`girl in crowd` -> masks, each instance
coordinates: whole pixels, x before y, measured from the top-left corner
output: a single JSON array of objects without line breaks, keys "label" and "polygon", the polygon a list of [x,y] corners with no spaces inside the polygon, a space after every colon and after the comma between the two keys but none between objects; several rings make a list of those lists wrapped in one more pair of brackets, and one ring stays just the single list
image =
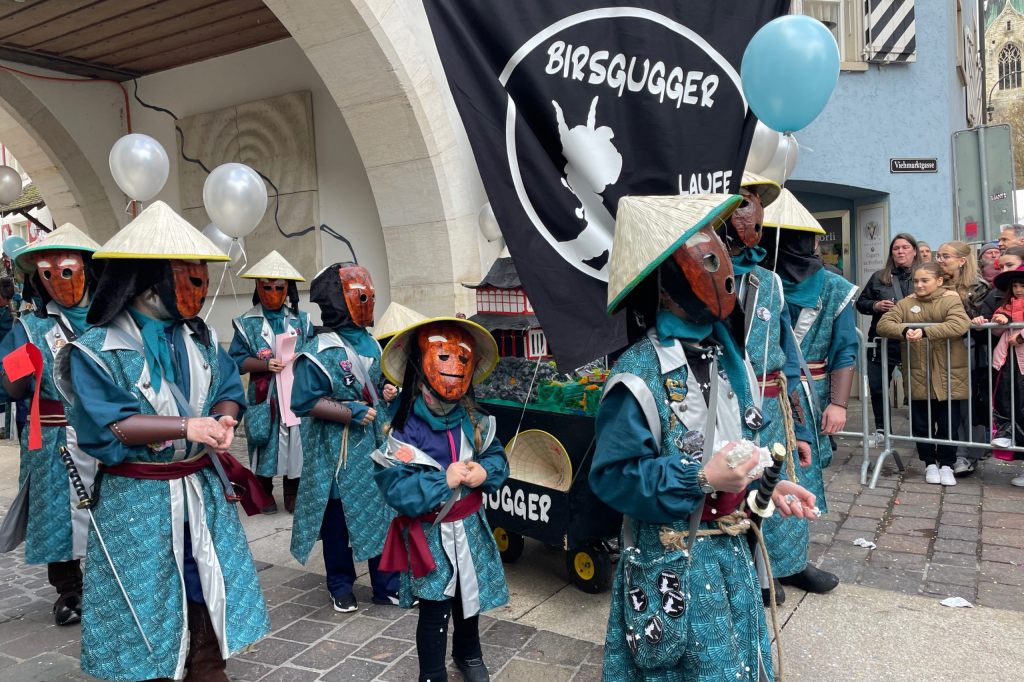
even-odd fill
[{"label": "girl in crowd", "polygon": [[467,682],[486,682],[489,678],[479,639],[479,614],[509,602],[500,556],[482,506],[482,495],[497,491],[510,473],[503,448],[496,436],[495,418],[484,416],[472,397],[472,385],[485,379],[497,363],[498,349],[490,333],[471,321],[453,318],[435,318],[418,322],[395,336],[383,353],[384,373],[394,385],[404,387],[387,445],[373,454],[377,465],[375,477],[386,502],[401,514],[392,522],[381,565],[382,569],[402,571],[401,605],[409,607],[420,601],[416,638],[421,682],[442,682],[447,679],[445,660],[447,624],[451,618],[454,627],[452,659]]},{"label": "girl in crowd", "polygon": [[[991,444],[1001,448],[1024,444],[1024,330],[1014,328],[1003,332],[993,352],[993,369],[998,371],[994,394],[994,424],[996,432]],[[997,324],[1019,323],[1024,321],[1024,266],[1016,270],[1001,273],[996,279],[996,286],[1006,293],[1005,302],[993,316],[992,321]],[[1010,482],[1015,486],[1024,487],[1024,475],[1019,475]]]},{"label": "girl in crowd", "polygon": [[[904,339],[902,363],[908,378],[908,392],[911,408],[912,433],[916,437],[943,439],[955,439],[962,401],[968,398],[967,363],[967,349],[961,338],[968,332],[970,321],[959,296],[945,289],[946,276],[945,269],[935,262],[918,265],[913,274],[914,293],[898,303],[881,317],[876,328],[881,336],[894,339]],[[917,442],[918,455],[926,466],[925,479],[928,484],[956,485],[953,469],[956,458],[956,446]],[[924,328],[920,323],[931,323]]]},{"label": "girl in crowd", "polygon": [[[868,334],[869,341],[878,339],[877,324],[881,316],[912,291],[912,270],[920,262],[921,244],[909,233],[899,233],[890,242],[889,255],[884,268],[874,273],[857,299],[855,305],[859,313],[872,316]],[[892,378],[892,374],[898,363],[899,343],[889,342],[887,372],[883,380],[882,357],[882,341],[878,340],[868,352],[868,375],[875,430],[868,438],[870,447],[882,446],[882,434],[884,423],[883,400],[883,390],[887,390]]]},{"label": "girl in crowd", "polygon": [[[1016,270],[1024,264],[1024,247],[1010,247],[1004,253],[999,256],[998,260],[999,272],[1007,272]],[[996,290],[1000,289],[997,285]]]}]

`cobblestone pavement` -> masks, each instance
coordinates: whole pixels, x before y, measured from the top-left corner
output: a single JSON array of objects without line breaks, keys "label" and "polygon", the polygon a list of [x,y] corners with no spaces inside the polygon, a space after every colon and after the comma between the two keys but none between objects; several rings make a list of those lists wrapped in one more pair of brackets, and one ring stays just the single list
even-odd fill
[{"label": "cobblestone pavement", "polygon": [[[908,471],[884,473],[875,490],[859,485],[861,452],[853,439],[844,439],[828,474],[829,514],[812,525],[811,558],[849,583],[937,599],[956,595],[983,606],[1024,612],[1024,490],[1009,486],[1009,479],[1024,470],[1024,462],[984,461],[977,473],[949,489],[923,483],[923,470],[909,446],[899,448]],[[415,612],[370,604],[368,588],[357,584],[360,611],[341,615],[332,610],[320,574],[258,561],[260,579],[271,611],[273,634],[228,663],[233,681],[300,682],[316,680],[416,680]],[[0,557],[0,679],[15,682],[92,679],[78,671],[78,627],[55,628],[50,612],[53,596],[43,567],[25,567],[20,552]],[[480,618],[485,658],[496,680],[523,681],[599,680],[601,646],[517,622],[524,610],[515,609]],[[593,596],[568,591],[562,599],[604,606],[587,617],[603,621],[608,594]],[[506,567],[512,577],[540,570],[532,560]],[[859,537],[878,543],[870,551],[852,544]],[[804,597],[792,588],[787,610]],[[578,617],[567,609],[565,619]],[[453,669],[451,679],[461,679]]]}]

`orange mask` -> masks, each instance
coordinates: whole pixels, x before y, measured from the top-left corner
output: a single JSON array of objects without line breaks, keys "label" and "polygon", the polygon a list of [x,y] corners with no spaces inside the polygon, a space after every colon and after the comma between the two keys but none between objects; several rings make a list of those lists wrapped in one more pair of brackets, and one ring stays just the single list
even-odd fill
[{"label": "orange mask", "polygon": [[288,286],[286,281],[282,279],[259,279],[256,288],[258,298],[261,304],[267,309],[273,311],[277,311],[283,306],[288,294]]},{"label": "orange mask", "polygon": [[421,356],[421,364],[424,376],[429,386],[441,400],[451,403],[458,401],[467,393],[472,383],[474,371],[477,359],[472,335],[464,329],[456,325],[440,322],[424,326],[418,333],[418,346]]},{"label": "orange mask", "polygon": [[693,292],[713,316],[719,319],[727,318],[736,305],[736,291],[733,265],[724,244],[710,226],[705,226],[693,235],[671,255],[671,259],[682,271]]},{"label": "orange mask", "polygon": [[743,202],[731,215],[730,222],[736,234],[745,246],[750,247],[757,246],[761,240],[764,211],[759,195],[745,188],[741,188],[740,192],[743,198]]},{"label": "orange mask", "polygon": [[38,277],[43,287],[52,299],[62,306],[69,308],[78,305],[84,296],[86,288],[86,275],[84,258],[82,252],[77,250],[55,250],[40,252],[35,259]]},{"label": "orange mask", "polygon": [[373,321],[375,298],[375,291],[369,271],[364,267],[356,265],[351,265],[339,268],[339,278],[345,300],[351,319],[355,325],[364,328],[371,326]]},{"label": "orange mask", "polygon": [[184,320],[196,317],[202,309],[208,290],[209,280],[207,262],[192,262],[181,260],[171,260],[170,264],[174,283],[174,290],[177,309]]}]

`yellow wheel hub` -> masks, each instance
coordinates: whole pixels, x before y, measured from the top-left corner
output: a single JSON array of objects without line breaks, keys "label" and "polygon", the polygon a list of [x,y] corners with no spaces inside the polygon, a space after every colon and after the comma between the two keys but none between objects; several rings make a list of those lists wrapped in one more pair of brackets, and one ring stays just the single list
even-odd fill
[{"label": "yellow wheel hub", "polygon": [[592,558],[586,551],[580,551],[575,554],[574,561],[574,567],[577,574],[582,580],[592,580],[595,574],[595,566]]},{"label": "yellow wheel hub", "polygon": [[497,546],[500,552],[507,552],[510,543],[508,534],[503,528],[495,528],[493,531],[493,535]]}]

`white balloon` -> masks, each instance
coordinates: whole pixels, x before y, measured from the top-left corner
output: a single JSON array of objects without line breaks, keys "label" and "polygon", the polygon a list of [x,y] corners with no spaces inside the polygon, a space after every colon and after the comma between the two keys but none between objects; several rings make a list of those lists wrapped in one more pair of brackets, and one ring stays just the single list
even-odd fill
[{"label": "white balloon", "polygon": [[498,223],[490,203],[488,202],[483,205],[478,214],[478,221],[479,227],[485,239],[489,242],[494,242],[502,238],[502,234]]},{"label": "white balloon", "polygon": [[203,190],[203,201],[208,215],[212,221],[222,232],[230,237],[241,238],[253,232],[265,214],[268,201],[266,185],[257,173],[247,165],[236,163],[226,163],[215,168],[206,179]]},{"label": "white balloon", "polygon": [[161,191],[169,175],[169,160],[166,152],[160,143],[146,135],[135,133],[120,137],[111,148],[109,158],[109,166],[113,177],[119,188],[132,199],[143,202],[150,200]]},{"label": "white balloon", "polygon": [[13,168],[5,165],[0,167],[0,204],[8,204],[14,202],[22,193],[23,187],[21,175]]},{"label": "white balloon", "polygon": [[797,164],[799,155],[799,147],[795,137],[789,135],[780,137],[776,151],[771,161],[766,168],[761,171],[761,175],[780,184],[785,183],[792,174]]},{"label": "white balloon", "polygon": [[781,134],[771,129],[762,122],[758,120],[746,162],[745,169],[751,172],[763,175],[763,170],[769,166],[778,148]]},{"label": "white balloon", "polygon": [[230,265],[236,266],[241,262],[245,247],[243,238],[236,239],[227,235],[219,229],[215,224],[211,222],[201,232],[227,255],[231,258]]}]

